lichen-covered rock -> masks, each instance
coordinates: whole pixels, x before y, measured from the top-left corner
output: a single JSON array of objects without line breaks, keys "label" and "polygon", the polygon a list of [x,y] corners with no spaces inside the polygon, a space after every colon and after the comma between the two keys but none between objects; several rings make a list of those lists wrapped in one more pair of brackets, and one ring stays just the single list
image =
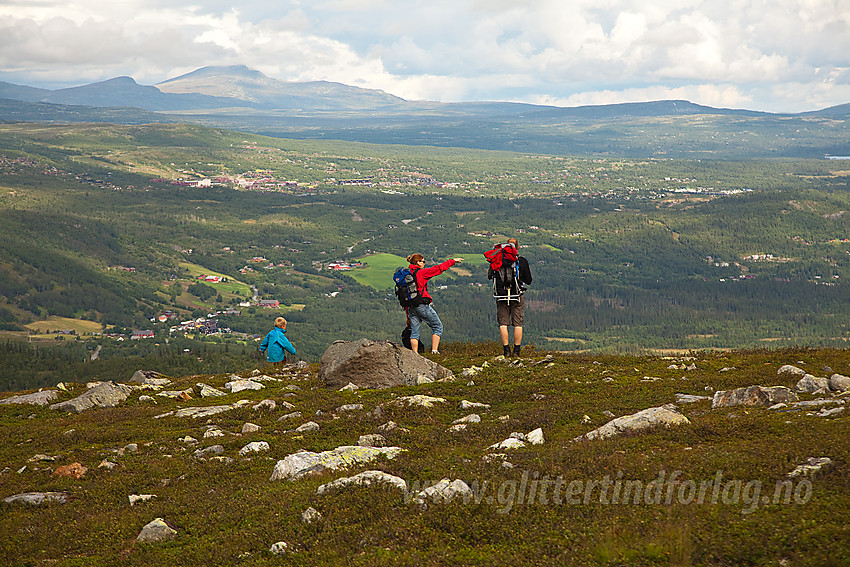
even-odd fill
[{"label": "lichen-covered rock", "polygon": [[374,341],[363,338],[356,341],[336,341],[326,350],[321,359],[318,377],[327,387],[338,389],[353,384],[361,388],[386,388],[407,385],[414,385],[453,378],[453,372],[396,343],[388,341]]},{"label": "lichen-covered rock", "polygon": [[56,399],[59,395],[59,390],[44,390],[37,392],[14,396],[0,400],[0,404],[17,404],[46,405]]},{"label": "lichen-covered rock", "polygon": [[73,399],[53,404],[49,407],[56,410],[74,412],[78,413],[90,409],[97,407],[101,408],[110,407],[114,407],[124,402],[132,391],[132,387],[122,384],[117,384],[113,382],[103,382],[90,389],[85,393]]},{"label": "lichen-covered rock", "polygon": [[831,466],[833,462],[829,457],[809,457],[806,463],[799,465],[792,471],[788,475],[788,477],[793,478],[804,476],[812,475],[819,472],[825,467]]},{"label": "lichen-covered rock", "polygon": [[234,379],[225,384],[224,388],[232,393],[235,393],[246,390],[259,390],[265,388],[265,387],[262,383],[251,380],[243,379]]},{"label": "lichen-covered rock", "polygon": [[383,435],[379,434],[366,434],[359,437],[357,445],[359,446],[372,447],[382,447],[386,446],[386,439]]},{"label": "lichen-covered rock", "polygon": [[321,521],[323,518],[322,514],[319,511],[312,507],[308,507],[301,515],[302,520],[304,523],[311,524]]},{"label": "lichen-covered rock", "polygon": [[68,494],[61,492],[29,492],[14,495],[4,498],[4,502],[9,503],[19,503],[31,505],[40,505],[48,502],[67,503],[70,499]]},{"label": "lichen-covered rock", "polygon": [[814,376],[810,374],[805,374],[797,383],[793,389],[798,392],[809,393],[816,392],[822,390],[829,389],[829,379]]},{"label": "lichen-covered rock", "polygon": [[676,425],[687,424],[691,422],[672,405],[649,408],[631,415],[623,416],[613,419],[600,427],[574,439],[577,440],[589,440],[605,438],[629,432],[639,431],[658,426],[668,427]]},{"label": "lichen-covered rock", "polygon": [[314,473],[320,473],[327,470],[335,470],[347,468],[359,464],[372,462],[382,456],[392,460],[404,450],[398,447],[381,447],[342,446],[331,450],[319,453],[304,451],[288,455],[277,463],[270,478],[271,481],[284,479],[295,480]]},{"label": "lichen-covered rock", "polygon": [[156,371],[144,370],[137,370],[129,380],[130,383],[137,383],[150,385],[161,386],[168,384],[171,380],[166,376]]},{"label": "lichen-covered rock", "polygon": [[226,396],[226,393],[204,383],[199,383],[195,385],[199,390],[200,397],[204,398],[207,397],[217,397]]},{"label": "lichen-covered rock", "polygon": [[177,536],[177,531],[168,526],[162,518],[157,518],[144,526],[136,539],[142,542],[147,542],[152,543],[172,539]]},{"label": "lichen-covered rock", "polygon": [[712,402],[712,409],[720,407],[726,407],[739,405],[768,407],[778,403],[790,403],[798,400],[797,395],[788,388],[782,386],[766,387],[757,385],[732,390],[715,392]]},{"label": "lichen-covered rock", "polygon": [[783,365],[778,369],[777,374],[778,375],[788,374],[794,376],[802,376],[806,374],[806,371],[795,366],[791,365]]},{"label": "lichen-covered rock", "polygon": [[424,395],[413,395],[411,396],[406,396],[397,398],[394,403],[397,405],[418,406],[428,408],[434,407],[435,404],[447,401],[443,398]]},{"label": "lichen-covered rock", "polygon": [[414,496],[413,500],[423,508],[427,506],[429,500],[433,503],[449,502],[455,498],[460,497],[466,501],[473,496],[473,490],[463,480],[459,479],[451,481],[446,477],[439,482],[421,491]]},{"label": "lichen-covered rock", "polygon": [[269,444],[265,441],[260,441],[258,442],[252,442],[243,447],[239,452],[240,456],[246,456],[252,453],[266,452],[270,450]]},{"label": "lichen-covered rock", "polygon": [[377,470],[369,470],[350,477],[344,477],[318,487],[317,494],[324,494],[329,490],[341,488],[349,486],[358,486],[367,487],[376,484],[382,484],[397,488],[407,491],[407,484],[405,480],[399,477]]}]

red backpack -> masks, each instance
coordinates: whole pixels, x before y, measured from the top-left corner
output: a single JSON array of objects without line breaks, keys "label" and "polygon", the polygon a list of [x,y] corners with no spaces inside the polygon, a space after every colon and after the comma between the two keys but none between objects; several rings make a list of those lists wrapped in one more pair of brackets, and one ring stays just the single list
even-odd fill
[{"label": "red backpack", "polygon": [[489,261],[492,270],[497,271],[501,268],[503,264],[513,264],[518,259],[518,252],[516,246],[510,242],[506,244],[498,244],[491,250],[484,253],[485,258]]}]

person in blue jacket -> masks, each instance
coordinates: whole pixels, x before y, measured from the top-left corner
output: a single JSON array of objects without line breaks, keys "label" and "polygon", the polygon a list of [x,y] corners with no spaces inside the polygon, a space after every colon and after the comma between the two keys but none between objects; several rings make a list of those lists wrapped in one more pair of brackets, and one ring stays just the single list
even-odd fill
[{"label": "person in blue jacket", "polygon": [[259,347],[259,351],[266,353],[267,361],[277,364],[282,363],[285,359],[286,352],[296,355],[296,350],[285,335],[287,322],[285,318],[278,316],[275,320],[275,326],[265,337]]}]

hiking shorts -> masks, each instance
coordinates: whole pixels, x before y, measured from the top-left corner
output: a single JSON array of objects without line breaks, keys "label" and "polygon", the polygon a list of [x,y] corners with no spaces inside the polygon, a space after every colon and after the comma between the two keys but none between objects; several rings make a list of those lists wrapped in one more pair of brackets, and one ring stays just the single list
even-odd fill
[{"label": "hiking shorts", "polygon": [[524,322],[524,297],[522,294],[518,302],[497,301],[497,322],[499,326],[507,326],[522,327]]},{"label": "hiking shorts", "polygon": [[417,340],[420,338],[420,332],[422,321],[426,322],[430,327],[434,335],[442,336],[443,330],[443,326],[440,319],[431,304],[422,304],[408,308],[408,315],[410,320],[411,338]]}]

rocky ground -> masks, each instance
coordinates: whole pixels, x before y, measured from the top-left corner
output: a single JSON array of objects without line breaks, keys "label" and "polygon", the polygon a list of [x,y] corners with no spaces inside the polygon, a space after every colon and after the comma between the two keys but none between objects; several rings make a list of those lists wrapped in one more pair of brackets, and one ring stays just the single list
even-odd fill
[{"label": "rocky ground", "polygon": [[87,384],[64,384],[37,392],[9,393],[0,400],[0,499],[0,558],[5,564],[100,565],[202,564],[385,565],[390,564],[749,565],[837,565],[850,563],[848,452],[850,448],[850,353],[841,349],[700,353],[678,358],[575,355],[527,351],[522,358],[494,357],[495,345],[444,345],[443,354],[422,358],[378,341],[336,346],[345,359],[249,369],[234,375],[169,377],[141,371],[124,383],[116,379]]}]

